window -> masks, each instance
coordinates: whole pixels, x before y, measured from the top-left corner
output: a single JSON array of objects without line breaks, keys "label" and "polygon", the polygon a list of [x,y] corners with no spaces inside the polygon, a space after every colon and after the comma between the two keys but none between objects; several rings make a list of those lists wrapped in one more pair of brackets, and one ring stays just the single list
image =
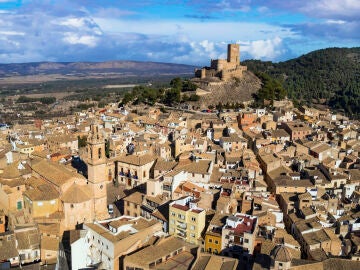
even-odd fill
[{"label": "window", "polygon": [[191,225],[190,228],[190,230],[195,230],[195,226],[193,225]]},{"label": "window", "polygon": [[190,237],[195,238],[195,234],[194,233],[190,233]]},{"label": "window", "polygon": [[38,202],[37,205],[39,206],[43,206],[43,202]]},{"label": "window", "polygon": [[98,157],[100,160],[102,156],[102,152],[100,147],[98,150]]},{"label": "window", "polygon": [[245,237],[244,241],[245,243],[249,243],[249,239],[246,239]]},{"label": "window", "polygon": [[170,215],[175,216],[175,213],[173,212],[170,213],[172,214]]},{"label": "window", "polygon": [[219,244],[218,240],[215,240],[214,242],[215,244]]},{"label": "window", "polygon": [[196,222],[196,218],[195,217],[191,217],[191,221]]},{"label": "window", "polygon": [[208,240],[209,243],[212,243],[212,239],[210,237]]},{"label": "window", "polygon": [[23,202],[19,201],[17,203],[17,209],[20,210],[22,209],[22,203]]}]

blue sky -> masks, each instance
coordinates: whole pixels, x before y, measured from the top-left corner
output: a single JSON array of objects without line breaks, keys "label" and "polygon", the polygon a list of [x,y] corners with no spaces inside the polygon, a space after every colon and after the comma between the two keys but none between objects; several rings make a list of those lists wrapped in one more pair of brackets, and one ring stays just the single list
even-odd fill
[{"label": "blue sky", "polygon": [[208,64],[210,58],[220,58],[225,57],[227,43],[239,42],[241,50],[241,59],[255,59],[281,61],[296,57],[316,49],[331,47],[349,47],[360,46],[360,0],[192,0],[35,0],[0,0],[0,63],[48,61],[90,61],[129,60],[167,62],[200,65]]}]

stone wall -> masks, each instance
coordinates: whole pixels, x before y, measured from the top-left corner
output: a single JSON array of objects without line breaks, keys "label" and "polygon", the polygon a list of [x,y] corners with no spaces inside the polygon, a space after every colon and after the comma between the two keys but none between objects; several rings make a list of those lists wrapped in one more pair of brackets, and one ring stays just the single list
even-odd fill
[{"label": "stone wall", "polygon": [[226,81],[234,77],[237,78],[243,78],[243,71],[247,70],[247,66],[240,66],[240,49],[238,44],[228,44],[227,59],[217,59],[211,60],[210,67],[204,67],[200,69],[195,70],[195,77],[203,79],[214,78],[218,78],[224,81]]}]

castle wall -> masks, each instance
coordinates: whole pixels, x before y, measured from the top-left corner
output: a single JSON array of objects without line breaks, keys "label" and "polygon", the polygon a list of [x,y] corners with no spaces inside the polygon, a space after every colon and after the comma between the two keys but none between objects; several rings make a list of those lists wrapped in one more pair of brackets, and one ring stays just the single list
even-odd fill
[{"label": "castle wall", "polygon": [[203,79],[216,77],[222,80],[228,80],[234,77],[241,78],[243,77],[243,71],[247,70],[247,66],[240,66],[240,53],[239,44],[228,44],[227,59],[217,59],[211,60],[210,67],[203,67],[205,68],[195,70],[195,77]]}]

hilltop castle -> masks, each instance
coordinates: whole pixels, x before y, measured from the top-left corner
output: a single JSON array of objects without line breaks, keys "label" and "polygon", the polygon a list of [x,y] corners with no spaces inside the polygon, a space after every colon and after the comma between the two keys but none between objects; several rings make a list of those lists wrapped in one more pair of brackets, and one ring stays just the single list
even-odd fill
[{"label": "hilltop castle", "polygon": [[247,66],[240,66],[240,49],[239,44],[228,44],[227,59],[219,59],[211,60],[211,67],[204,67],[200,69],[195,69],[195,77],[198,78],[203,79],[218,78],[224,81],[226,81],[234,77],[238,78],[242,78],[243,74],[243,71],[247,70]]}]

